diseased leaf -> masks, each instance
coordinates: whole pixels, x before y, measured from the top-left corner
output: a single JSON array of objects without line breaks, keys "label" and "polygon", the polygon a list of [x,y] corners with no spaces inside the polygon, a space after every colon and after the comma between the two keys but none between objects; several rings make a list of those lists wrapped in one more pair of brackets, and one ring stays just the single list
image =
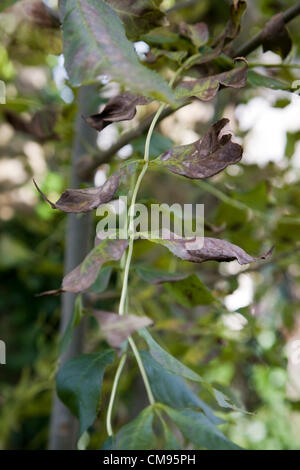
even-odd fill
[{"label": "diseased leaf", "polygon": [[199,263],[207,261],[212,261],[227,262],[237,260],[240,265],[247,264],[268,258],[271,254],[273,247],[266,253],[256,257],[251,256],[238,246],[224,240],[206,237],[197,237],[194,239],[175,239],[174,234],[170,234],[170,238],[154,239],[150,241],[161,244],[166,247],[175,255],[184,260]]},{"label": "diseased leaf", "polygon": [[154,340],[150,334],[145,328],[139,331],[140,336],[144,339],[149,347],[150,353],[155,360],[169,372],[183,377],[190,380],[198,382],[203,382],[201,376],[192,370],[187,367],[171,355],[166,351]]},{"label": "diseased leaf", "polygon": [[100,270],[95,281],[91,286],[89,289],[89,292],[96,293],[98,294],[104,292],[107,288],[111,277],[112,271],[112,267],[110,266],[106,266],[101,269]]},{"label": "diseased leaf", "polygon": [[214,41],[214,45],[219,43],[225,46],[228,43],[235,39],[238,35],[240,31],[241,27],[241,23],[242,17],[247,7],[247,0],[233,0],[230,6],[230,16],[226,26],[224,30],[218,38]]},{"label": "diseased leaf", "polygon": [[179,27],[180,33],[184,36],[189,38],[196,47],[201,47],[206,44],[209,38],[209,33],[207,25],[203,22],[198,22],[200,23],[191,24],[181,23]]},{"label": "diseased leaf", "polygon": [[45,200],[48,202],[53,209],[58,209],[67,213],[81,213],[88,212],[97,208],[102,204],[110,201],[118,188],[120,180],[120,172],[115,172],[102,186],[98,187],[82,189],[67,189],[61,196],[56,203],[52,203],[40,189],[35,181],[33,181],[37,189]]},{"label": "diseased leaf", "polygon": [[157,62],[155,61],[161,57],[165,57],[170,60],[178,63],[181,64],[183,60],[187,55],[187,51],[170,51],[162,49],[155,48],[151,48],[151,50],[145,54],[146,58],[146,62],[151,64]]},{"label": "diseased leaf", "polygon": [[259,87],[259,86],[277,90],[289,90],[290,88],[289,84],[283,82],[268,76],[260,74],[252,70],[251,69],[248,73],[247,80],[250,85],[254,87]]},{"label": "diseased leaf", "polygon": [[144,97],[135,95],[125,92],[110,99],[101,112],[90,116],[85,119],[88,124],[93,128],[100,131],[113,122],[118,122],[133,119],[136,113],[136,106],[145,104],[149,101]]},{"label": "diseased leaf", "polygon": [[193,80],[184,80],[176,87],[175,94],[178,99],[181,99],[193,96],[203,101],[208,101],[214,98],[219,90],[220,86],[236,88],[246,87],[248,66],[245,64],[228,71],[218,74]]},{"label": "diseased leaf", "polygon": [[172,273],[165,271],[144,267],[140,266],[136,268],[136,272],[141,278],[147,282],[154,284],[159,284],[167,282],[169,282],[167,283],[179,281],[188,277],[188,274]]},{"label": "diseased leaf", "polygon": [[131,42],[127,39],[123,25],[116,13],[108,4],[101,0],[60,0],[62,16],[63,32],[63,50],[66,68],[73,86],[77,86],[93,82],[102,74],[107,74],[124,85],[132,92],[174,104],[174,97],[171,89],[163,79],[156,73],[148,69],[141,64]]},{"label": "diseased leaf", "polygon": [[140,353],[149,379],[152,391],[156,400],[177,409],[192,408],[202,410],[210,421],[216,424],[224,422],[223,420],[214,415],[213,410],[191,390],[182,378],[165,370],[159,363],[155,361],[148,351],[141,351]]},{"label": "diseased leaf", "polygon": [[129,315],[129,314],[121,316],[115,313],[96,310],[93,310],[93,314],[99,322],[101,330],[106,338],[108,342],[112,347],[117,348],[130,336],[135,332],[141,328],[152,325],[153,321],[149,318],[145,316],[141,317],[134,315]]},{"label": "diseased leaf", "polygon": [[93,423],[97,415],[101,393],[101,389],[104,372],[106,367],[113,362],[114,354],[113,350],[105,350],[105,351],[89,354],[84,354],[72,359],[61,367],[56,378],[57,394],[60,399],[79,420],[80,429],[79,436],[81,436]]},{"label": "diseased leaf", "polygon": [[199,179],[211,177],[224,169],[229,165],[238,163],[242,157],[242,147],[238,144],[231,141],[232,135],[228,133],[219,137],[221,131],[230,120],[224,118],[211,126],[203,138],[191,144],[174,147],[170,149],[154,160],[157,164],[165,167],[174,173],[193,179]]},{"label": "diseased leaf", "polygon": [[153,423],[155,415],[153,409],[149,406],[142,411],[135,419],[121,428],[118,432],[115,437],[115,444],[114,448],[117,450],[141,450],[156,449],[156,439],[153,430]]},{"label": "diseased leaf", "polygon": [[110,4],[123,21],[125,25],[127,36],[131,39],[139,39],[140,35],[149,31],[155,27],[160,25],[165,14],[158,8],[162,0],[104,0]]},{"label": "diseased leaf", "polygon": [[199,412],[187,409],[185,410],[176,410],[164,405],[164,409],[165,411],[178,427],[182,433],[184,437],[193,443],[197,446],[213,450],[239,450],[241,448],[228,439],[206,416]]},{"label": "diseased leaf", "polygon": [[212,303],[216,300],[211,293],[206,287],[196,274],[193,274],[188,277],[184,279],[174,283],[167,284],[166,287],[168,291],[173,297],[175,301],[188,308],[194,307],[198,305],[208,305]]},{"label": "diseased leaf", "polygon": [[82,263],[64,277],[61,288],[56,290],[43,292],[41,295],[59,294],[63,292],[69,292],[78,293],[86,290],[94,283],[97,277],[100,267],[106,262],[114,260],[119,260],[122,256],[128,245],[128,240],[112,240],[106,239],[100,241],[85,258]]},{"label": "diseased leaf", "polygon": [[288,55],[291,50],[292,46],[292,41],[290,37],[289,33],[285,25],[283,13],[279,13],[272,17],[270,21],[268,21],[264,28],[262,32],[262,39],[263,51],[265,52],[269,50],[279,54],[283,59]]}]

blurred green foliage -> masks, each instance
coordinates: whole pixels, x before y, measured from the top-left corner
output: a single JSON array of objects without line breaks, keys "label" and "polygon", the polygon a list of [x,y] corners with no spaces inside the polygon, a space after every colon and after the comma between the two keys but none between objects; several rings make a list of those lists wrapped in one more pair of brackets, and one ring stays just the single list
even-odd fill
[{"label": "blurred green foliage", "polygon": [[[200,182],[192,183],[164,173],[149,172],[140,198],[154,198],[162,202],[204,203],[207,223],[220,230],[220,237],[240,245],[251,254],[259,254],[275,243],[274,256],[264,264],[251,267],[246,271],[255,286],[252,304],[237,310],[248,322],[242,330],[227,327],[223,317],[228,314],[222,300],[237,290],[243,272],[228,269],[213,262],[195,267],[174,259],[161,247],[152,248],[145,240],[135,244],[134,265],[190,274],[198,294],[191,297],[186,288],[187,280],[179,281],[185,288],[177,291],[176,284],[147,284],[133,268],[130,281],[130,311],[147,315],[154,320],[153,334],[167,350],[221,390],[225,391],[250,413],[215,411],[227,421],[221,426],[222,431],[239,445],[249,449],[300,449],[300,394],[286,394],[293,377],[289,368],[286,347],[288,340],[300,338],[298,315],[300,306],[299,236],[300,232],[299,205],[300,201],[299,172],[291,163],[300,135],[299,131],[288,134],[285,154],[279,164],[271,162],[262,167],[256,164],[240,164],[237,174],[225,171],[207,183]],[[38,292],[58,288],[63,272],[65,217],[52,209],[35,194],[31,180],[33,176],[39,179],[42,189],[52,201],[67,186],[74,124],[76,91],[71,89],[58,66],[61,43],[59,31],[37,26],[19,18],[17,13],[0,13],[0,29],[3,40],[0,50],[0,79],[5,81],[7,90],[7,104],[0,107],[0,143],[3,161],[19,162],[11,174],[1,176],[0,249],[0,338],[7,343],[7,364],[0,367],[0,449],[46,449],[54,379],[57,366],[60,297],[34,297]],[[122,377],[117,404],[116,428],[132,420],[145,404],[143,385],[138,377],[136,365],[132,359]],[[13,128],[7,121],[7,111],[18,113],[27,120],[39,109],[51,109],[58,115],[54,129],[60,139],[42,142]],[[214,35],[223,30],[229,2],[204,0],[193,9],[174,11],[174,15],[185,21],[205,21]],[[268,17],[293,5],[293,1],[258,0],[252,3],[239,39],[241,43],[261,29]],[[112,271],[99,281],[105,284],[105,291],[96,293],[94,307],[114,311],[118,302],[120,287],[117,267],[113,264]],[[240,91],[223,90],[215,111],[216,115],[241,102],[247,103],[260,92],[249,86]],[[151,156],[157,155],[173,144],[162,126],[152,141]],[[106,343],[93,318],[89,318],[88,352]],[[103,424],[98,420],[94,425],[89,448],[99,448],[106,436]],[[293,56],[299,60],[300,29],[298,20],[289,26],[294,43]],[[300,75],[284,67],[276,75],[276,79],[290,83]],[[133,157],[140,157],[144,141],[143,136],[133,142]],[[103,382],[103,396],[111,389],[113,374],[109,373]],[[205,125],[195,117],[194,129],[202,135]],[[194,388],[201,398],[209,400],[204,391]],[[246,132],[238,131],[240,139],[248,137]],[[107,401],[105,397],[100,411],[105,412]],[[164,2],[169,9],[177,2]],[[257,51],[248,60],[257,61]],[[120,160],[116,157],[111,163],[112,168]],[[284,110],[284,103],[277,102],[276,106]],[[42,156],[32,157],[34,151]],[[18,176],[20,164],[23,170]]]}]

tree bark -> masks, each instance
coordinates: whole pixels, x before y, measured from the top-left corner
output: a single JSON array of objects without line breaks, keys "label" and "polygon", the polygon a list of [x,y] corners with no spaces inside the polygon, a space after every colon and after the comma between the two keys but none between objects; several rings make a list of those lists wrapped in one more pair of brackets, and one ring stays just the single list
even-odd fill
[{"label": "tree bark", "polygon": [[[78,93],[78,108],[75,125],[75,132],[73,144],[70,180],[70,188],[79,188],[81,181],[77,171],[77,165],[79,160],[88,153],[88,149],[95,147],[97,132],[87,125],[81,115],[88,115],[96,111],[94,104],[96,91],[93,86],[81,87]],[[69,214],[67,224],[64,271],[66,275],[79,264],[83,260],[90,248],[91,244],[91,237],[92,221],[91,214],[86,214],[82,216],[75,214]],[[49,445],[49,450],[75,449],[78,436],[78,421],[63,404],[54,393],[50,426]],[[60,366],[69,360],[83,351],[84,333],[85,325],[83,320],[80,325],[74,330],[71,342],[69,346],[60,358]],[[71,293],[65,293],[62,297],[62,310],[60,326],[60,334],[63,334],[73,313],[74,303],[76,295]]]}]

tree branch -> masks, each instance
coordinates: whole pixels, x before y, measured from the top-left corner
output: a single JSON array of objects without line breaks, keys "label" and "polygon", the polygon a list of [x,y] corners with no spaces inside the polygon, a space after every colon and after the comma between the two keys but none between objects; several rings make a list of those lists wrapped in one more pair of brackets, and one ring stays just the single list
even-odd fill
[{"label": "tree branch", "polygon": [[[97,134],[95,130],[88,126],[80,115],[95,112],[93,96],[96,91],[93,85],[87,87],[81,87],[78,93],[78,107],[75,126],[74,140],[73,144],[70,183],[71,187],[75,188],[80,186],[81,180],[77,173],[77,169],[76,164],[86,151],[84,141],[88,141],[91,146],[95,146]],[[91,214],[86,214],[79,218],[76,214],[69,214],[67,224],[65,259],[65,264],[64,271],[66,275],[79,264],[80,264],[90,249],[92,220]],[[78,421],[58,398],[55,393],[53,401],[50,427],[49,444],[49,450],[66,450],[75,449],[78,436]],[[72,339],[69,346],[60,358],[60,366],[75,356],[79,355],[83,349],[85,323],[83,320],[80,325],[73,331]],[[62,297],[62,308],[60,324],[60,334],[62,335],[66,329],[74,309],[74,304],[76,295],[72,293],[64,293]]]},{"label": "tree branch", "polygon": [[[108,163],[115,154],[123,147],[129,143],[133,140],[139,137],[144,134],[149,127],[156,112],[147,117],[138,125],[136,129],[129,131],[121,136],[118,141],[114,144],[107,150],[102,152],[100,156],[90,161],[86,161],[86,158],[84,158],[78,162],[78,172],[80,176],[83,180],[90,180],[92,176],[94,171],[99,165],[104,163]],[[175,111],[173,108],[169,107],[163,111],[158,120],[159,122],[170,115]],[[181,108],[176,108],[177,110]]]},{"label": "tree branch", "polygon": [[[153,118],[153,114],[139,124],[137,128],[122,135],[118,141],[107,150],[103,152],[97,157],[90,161],[83,160],[78,163],[78,171],[82,179],[87,181],[91,179],[95,170],[100,164],[109,162],[114,155],[124,146],[143,134],[148,128]],[[262,32],[260,32],[237,50],[232,53],[232,57],[238,57],[245,56],[249,54],[262,44]],[[283,15],[285,23],[289,22],[300,14],[300,1],[298,3],[285,11]],[[179,109],[166,108],[159,118],[158,123],[165,118]],[[182,3],[180,2],[176,5],[178,6]],[[189,103],[186,103],[181,106],[184,106]],[[176,4],[173,8],[174,9]]]},{"label": "tree branch", "polygon": [[[252,52],[262,44],[262,31],[259,33],[251,39],[245,44],[243,45],[236,51],[231,55],[234,57],[238,57],[245,56],[251,53]],[[300,14],[300,2],[299,2],[287,10],[283,13],[284,21],[286,24],[296,17]]]}]

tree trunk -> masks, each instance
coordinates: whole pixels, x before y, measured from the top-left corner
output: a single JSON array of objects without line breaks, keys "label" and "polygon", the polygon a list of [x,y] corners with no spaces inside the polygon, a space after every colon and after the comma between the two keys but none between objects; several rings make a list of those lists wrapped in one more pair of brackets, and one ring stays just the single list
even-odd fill
[{"label": "tree trunk", "polygon": [[[88,153],[88,149],[95,147],[97,132],[88,126],[82,118],[82,115],[87,115],[95,112],[95,88],[91,86],[81,88],[78,92],[78,109],[76,119],[72,155],[70,182],[70,187],[75,188],[79,187],[81,182],[77,172],[77,166],[78,162],[84,155]],[[85,257],[91,246],[91,239],[92,219],[91,214],[82,215],[73,214],[69,214],[67,224],[64,273],[67,274],[77,266]],[[68,449],[75,449],[78,436],[78,424],[77,420],[62,403],[55,393],[53,401],[50,427],[49,442],[49,449],[53,450]],[[83,351],[85,322],[83,320],[80,325],[73,331],[72,341],[67,349],[60,357],[60,366]],[[74,303],[76,295],[71,293],[65,293],[62,297],[62,312],[60,326],[60,334],[63,334],[73,313]]]}]

